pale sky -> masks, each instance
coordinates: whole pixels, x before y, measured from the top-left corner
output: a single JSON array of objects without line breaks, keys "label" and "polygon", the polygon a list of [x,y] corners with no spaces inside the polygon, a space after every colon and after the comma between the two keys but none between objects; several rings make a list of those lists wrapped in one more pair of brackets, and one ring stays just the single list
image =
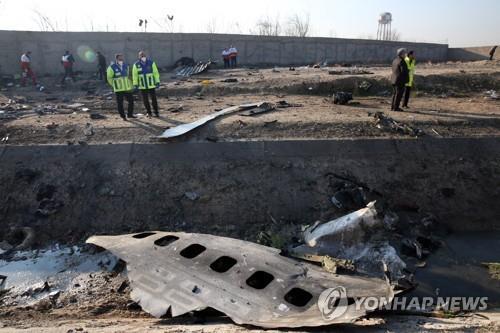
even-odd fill
[{"label": "pale sky", "polygon": [[278,18],[283,21],[293,14],[309,15],[312,28],[312,35],[316,36],[350,38],[364,38],[376,36],[379,13],[390,11],[393,15],[393,28],[399,32],[403,40],[414,41],[448,43],[452,46],[476,46],[500,44],[500,0],[416,0],[412,1],[390,0],[270,0],[230,1],[184,0],[180,1],[158,0],[126,0],[116,1],[94,0],[0,0],[0,30],[40,30],[39,17],[36,11],[44,15],[61,31],[141,31],[138,25],[138,18],[145,18],[149,21],[148,32],[162,32],[169,28],[165,25],[167,14],[174,15],[174,32],[209,32],[208,26],[215,27],[215,33],[238,33],[249,34],[260,17]]}]

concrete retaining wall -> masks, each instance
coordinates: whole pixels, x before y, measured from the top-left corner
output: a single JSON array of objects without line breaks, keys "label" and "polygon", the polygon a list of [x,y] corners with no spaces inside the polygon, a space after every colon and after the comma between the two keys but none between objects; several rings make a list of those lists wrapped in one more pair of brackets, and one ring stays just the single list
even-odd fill
[{"label": "concrete retaining wall", "polygon": [[[110,61],[115,53],[124,53],[129,61],[135,60],[138,50],[143,49],[153,56],[160,66],[170,66],[178,59],[185,56],[200,60],[219,60],[222,49],[232,44],[238,48],[240,53],[240,63],[247,65],[297,65],[310,64],[325,60],[331,63],[390,63],[398,47],[405,47],[416,50],[421,61],[446,61],[448,46],[440,44],[393,42],[331,38],[262,37],[249,35],[160,33],[77,32],[38,32],[16,31],[0,31],[0,55],[2,60],[1,71],[11,74],[19,72],[19,58],[24,51],[31,50],[35,70],[39,73],[58,73],[62,71],[60,60],[64,50],[69,49],[76,55],[79,47],[86,46],[104,53]],[[95,71],[96,63],[87,63],[77,56],[77,70]]]},{"label": "concrete retaining wall", "polygon": [[[297,225],[312,223],[319,219],[326,220],[334,207],[330,200],[339,181],[346,177],[373,190],[380,198],[398,207],[433,213],[452,230],[500,230],[500,138],[480,139],[361,140],[201,143],[180,143],[139,145],[131,144],[86,146],[4,146],[0,152],[0,237],[11,226],[32,226],[48,239],[74,240],[93,233],[117,233],[147,230],[177,230],[226,234],[243,238],[265,229],[271,217]],[[47,192],[44,184],[53,186],[54,213],[47,217],[37,216],[36,212]],[[190,198],[185,195],[189,192],[197,193]]]},{"label": "concrete retaining wall", "polygon": [[[485,60],[489,59],[489,52],[493,46],[486,46],[482,47],[458,48],[448,48],[448,60],[453,61],[474,61]],[[495,59],[500,59],[500,49],[498,49],[495,55]]]}]

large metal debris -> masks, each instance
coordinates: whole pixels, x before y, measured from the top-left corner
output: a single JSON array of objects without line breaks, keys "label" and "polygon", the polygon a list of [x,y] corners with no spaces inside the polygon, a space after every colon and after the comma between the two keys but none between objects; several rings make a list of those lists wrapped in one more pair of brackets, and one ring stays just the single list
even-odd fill
[{"label": "large metal debris", "polygon": [[290,255],[300,258],[309,258],[329,256],[340,259],[352,260],[357,271],[376,276],[386,276],[388,272],[394,282],[404,276],[403,270],[406,266],[392,246],[386,240],[383,236],[381,241],[380,234],[386,233],[384,220],[378,217],[378,213],[375,207],[375,202],[371,202],[364,208],[338,218],[332,221],[321,224],[317,222],[303,232],[303,236],[305,244],[289,249]]},{"label": "large metal debris", "polygon": [[306,244],[311,247],[317,246],[319,241],[325,238],[329,238],[329,243],[334,243],[340,246],[349,246],[357,244],[361,242],[367,230],[381,224],[380,220],[376,218],[377,214],[375,207],[375,202],[371,202],[364,208],[324,224],[317,223],[304,231],[304,239]]},{"label": "large metal debris", "polygon": [[209,67],[212,63],[212,61],[201,62],[201,61],[194,65],[188,65],[184,66],[177,71],[176,74],[178,76],[187,77],[205,72]]},{"label": "large metal debris", "polygon": [[128,275],[132,289],[131,296],[147,312],[157,317],[170,313],[173,317],[210,307],[224,313],[238,324],[249,324],[268,328],[314,326],[353,322],[368,312],[363,306],[356,306],[355,302],[365,297],[376,297],[389,302],[393,297],[393,290],[386,280],[356,276],[331,274],[314,265],[282,256],[279,250],[248,242],[229,238],[200,234],[157,232],[146,232],[138,234],[115,236],[93,236],[87,242],[107,249],[127,263]]},{"label": "large metal debris", "polygon": [[227,108],[212,114],[199,119],[191,123],[185,124],[180,125],[172,128],[167,129],[159,138],[171,138],[180,136],[185,134],[200,126],[218,117],[232,113],[237,111],[250,109],[258,107],[264,103],[262,102],[259,103],[245,104],[244,105],[234,106]]}]

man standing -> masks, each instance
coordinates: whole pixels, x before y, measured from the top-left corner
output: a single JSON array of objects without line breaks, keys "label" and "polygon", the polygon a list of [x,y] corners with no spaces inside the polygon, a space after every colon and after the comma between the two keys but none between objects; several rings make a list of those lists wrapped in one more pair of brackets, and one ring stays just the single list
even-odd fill
[{"label": "man standing", "polygon": [[490,57],[489,59],[490,61],[494,59],[493,58],[495,54],[497,47],[498,46],[493,46],[495,47],[492,47],[489,53]]},{"label": "man standing", "polygon": [[107,66],[106,59],[102,53],[98,51],[97,50],[98,69],[98,79],[101,80],[106,80],[106,70]]},{"label": "man standing", "polygon": [[400,104],[404,93],[405,86],[409,81],[409,75],[408,68],[404,59],[405,59],[407,53],[406,49],[402,48],[397,50],[397,57],[393,60],[392,67],[392,71],[391,82],[393,86],[393,91],[392,104],[391,111],[404,111],[400,108]]},{"label": "man standing", "polygon": [[20,61],[21,65],[22,75],[21,85],[24,86],[26,85],[26,81],[29,76],[31,78],[34,85],[37,85],[36,77],[34,72],[32,71],[31,66],[31,51],[27,51],[26,53],[22,54]]},{"label": "man standing", "polygon": [[75,61],[73,55],[67,50],[62,57],[61,62],[63,66],[65,72],[61,82],[61,84],[65,84],[66,77],[70,77],[74,82],[75,80],[73,70],[73,65]]},{"label": "man standing", "polygon": [[238,51],[235,47],[231,45],[229,49],[230,66],[233,68],[235,68],[237,67],[237,63]]},{"label": "man standing", "polygon": [[228,48],[224,48],[224,50],[222,52],[222,56],[224,64],[224,68],[229,68],[230,66],[230,54]]},{"label": "man standing", "polygon": [[403,107],[408,108],[408,104],[410,97],[411,91],[414,84],[414,77],[416,65],[416,60],[414,55],[414,51],[409,51],[407,56],[405,59],[406,64],[409,72],[409,82],[406,84],[405,89],[404,99],[403,103]]},{"label": "man standing", "polygon": [[123,103],[125,98],[127,99],[128,105],[128,118],[137,118],[133,115],[134,105],[132,90],[132,83],[130,77],[130,72],[128,64],[124,63],[124,58],[122,54],[117,54],[115,57],[115,62],[110,65],[107,70],[107,81],[109,85],[111,85],[116,95],[118,111],[120,115],[123,120],[128,120],[125,116]]},{"label": "man standing", "polygon": [[140,51],[138,55],[139,57],[138,61],[133,65],[132,74],[134,89],[140,89],[144,105],[147,111],[147,116],[152,117],[151,106],[149,102],[149,95],[151,99],[155,116],[159,117],[158,107],[155,89],[159,87],[160,81],[160,75],[156,63],[146,56],[145,51]]}]

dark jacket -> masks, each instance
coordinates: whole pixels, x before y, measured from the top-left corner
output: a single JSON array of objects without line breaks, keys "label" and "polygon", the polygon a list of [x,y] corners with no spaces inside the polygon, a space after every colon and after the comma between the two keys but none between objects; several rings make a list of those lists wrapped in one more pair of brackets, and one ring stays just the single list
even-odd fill
[{"label": "dark jacket", "polygon": [[103,68],[105,69],[107,66],[106,58],[102,54],[98,54],[97,56],[98,60],[98,67]]},{"label": "dark jacket", "polygon": [[409,73],[407,65],[405,61],[405,60],[398,56],[394,60],[392,64],[392,70],[391,83],[394,85],[399,86],[403,86],[407,83],[409,82]]}]

